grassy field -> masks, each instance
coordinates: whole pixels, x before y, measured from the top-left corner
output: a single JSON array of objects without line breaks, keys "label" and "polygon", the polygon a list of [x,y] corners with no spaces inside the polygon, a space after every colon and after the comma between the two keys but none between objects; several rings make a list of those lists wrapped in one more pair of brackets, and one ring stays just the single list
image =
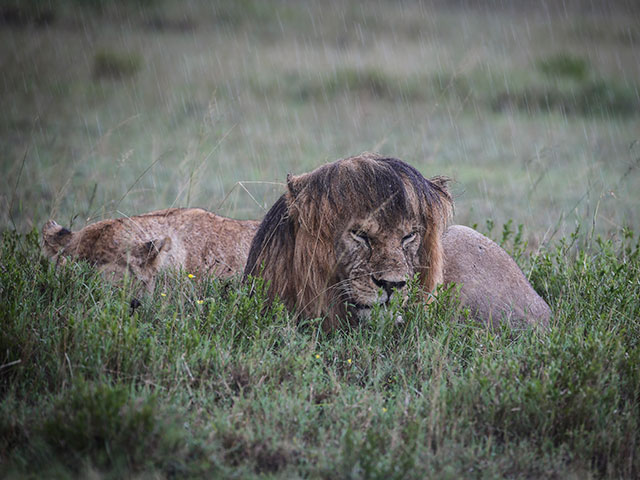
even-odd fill
[{"label": "grassy field", "polygon": [[[127,2],[116,10],[110,3],[94,0],[92,9],[71,1],[52,8],[51,24],[4,25],[0,30],[0,52],[3,74],[0,123],[2,172],[0,226],[24,232],[50,218],[79,227],[97,219],[177,205],[202,206],[233,217],[260,218],[279,193],[286,174],[308,171],[321,163],[369,150],[395,156],[416,165],[425,175],[448,175],[456,181],[457,222],[467,224],[510,220],[527,225],[528,240],[538,243],[574,231],[576,223],[606,233],[624,226],[638,227],[640,135],[640,64],[638,11],[615,3],[599,12],[585,6],[567,12],[527,9],[527,15],[486,5],[449,7],[407,1],[402,4],[334,2],[329,9],[323,2],[215,2],[215,6],[196,2]],[[24,13],[36,18],[43,8],[36,3]]]},{"label": "grassy field", "polygon": [[[203,477],[452,478],[468,477],[629,478],[640,476],[640,250],[637,233],[640,229],[640,10],[631,2],[565,2],[562,7],[486,2],[266,2],[126,1],[116,5],[100,0],[44,2],[0,1],[0,229],[3,233],[0,263],[0,477]],[[407,324],[395,329],[385,311],[360,328],[323,335],[313,319],[298,326],[278,304],[265,313],[260,295],[249,297],[239,281],[195,283],[178,275],[168,280],[131,316],[129,288],[113,288],[82,263],[56,271],[40,255],[36,230],[49,218],[76,229],[96,220],[174,206],[200,206],[235,218],[260,218],[280,193],[286,176],[367,149],[407,160],[426,175],[448,175],[454,180],[455,222],[473,225],[505,245],[555,312],[550,332],[491,332],[479,325],[454,322],[448,297],[426,311],[415,303],[404,316]],[[506,225],[523,225],[522,237],[512,234]]]},{"label": "grassy field", "polygon": [[[488,331],[484,326],[454,319],[455,299],[445,294],[427,310],[414,293],[401,326],[394,325],[395,311],[376,314],[369,324],[324,335],[316,319],[297,324],[279,303],[265,311],[262,291],[252,296],[236,281],[195,283],[184,274],[168,280],[131,315],[129,287],[112,288],[87,265],[77,263],[57,271],[40,253],[36,231],[24,237],[8,231],[3,237],[0,276],[0,475],[4,478],[118,478],[211,477],[394,478],[636,478],[640,473],[640,242],[630,234],[587,246],[577,236],[536,258],[519,257],[535,288],[550,302],[555,314],[549,332]],[[504,245],[511,252],[521,251],[522,245],[508,240]]]}]

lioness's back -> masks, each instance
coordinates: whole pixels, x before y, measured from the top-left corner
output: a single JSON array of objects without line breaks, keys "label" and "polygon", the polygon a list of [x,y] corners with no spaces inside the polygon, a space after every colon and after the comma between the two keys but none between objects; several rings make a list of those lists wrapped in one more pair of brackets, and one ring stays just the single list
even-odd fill
[{"label": "lioness's back", "polygon": [[158,267],[181,268],[191,272],[199,272],[222,277],[226,277],[241,272],[244,266],[252,239],[259,225],[258,221],[225,218],[200,208],[169,208],[135,216],[104,220],[91,224],[76,232],[71,232],[52,221],[47,222],[43,229],[43,248],[46,255],[55,259],[60,255],[86,260],[97,265],[113,265],[124,257],[130,257],[137,247],[148,242],[157,242],[166,238],[170,239],[160,256]]}]

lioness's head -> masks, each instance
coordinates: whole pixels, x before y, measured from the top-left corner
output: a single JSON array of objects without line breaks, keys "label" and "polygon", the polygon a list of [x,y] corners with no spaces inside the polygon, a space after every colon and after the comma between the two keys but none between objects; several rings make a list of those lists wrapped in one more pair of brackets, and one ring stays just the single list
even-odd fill
[{"label": "lioness's head", "polygon": [[268,212],[253,240],[244,276],[260,274],[270,283],[269,295],[280,297],[288,307],[297,309],[307,316],[327,316],[327,328],[335,327],[339,318],[365,319],[374,305],[387,303],[395,292],[404,296],[407,281],[417,273],[426,296],[442,281],[443,261],[441,238],[452,207],[445,179],[438,177],[428,181],[414,168],[402,161],[371,154],[364,154],[324,165],[310,173],[287,178],[287,191]]},{"label": "lioness's head", "polygon": [[155,287],[156,278],[162,263],[161,257],[161,253],[169,251],[172,245],[171,238],[167,236],[163,238],[146,242],[142,242],[126,247],[115,255],[113,260],[98,265],[99,270],[105,278],[116,284],[120,283],[127,277],[140,281],[148,292],[152,292]]},{"label": "lioness's head", "polygon": [[144,242],[138,241],[129,242],[124,238],[113,241],[112,234],[113,226],[111,222],[105,221],[91,225],[77,232],[73,232],[59,225],[54,220],[49,220],[42,228],[43,250],[44,254],[58,264],[65,265],[67,257],[85,260],[96,266],[106,279],[114,283],[121,283],[125,277],[129,276],[141,282],[148,291],[152,291],[155,284],[155,279],[162,262],[161,253],[165,254],[172,248],[172,242],[170,237],[166,237]]}]

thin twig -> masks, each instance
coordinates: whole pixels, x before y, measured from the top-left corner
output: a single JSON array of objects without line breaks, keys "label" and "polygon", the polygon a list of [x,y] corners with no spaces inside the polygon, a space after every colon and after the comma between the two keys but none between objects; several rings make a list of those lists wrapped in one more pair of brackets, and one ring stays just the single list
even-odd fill
[{"label": "thin twig", "polygon": [[21,363],[21,359],[20,359],[13,361],[3,365],[0,365],[0,370],[2,370]]}]

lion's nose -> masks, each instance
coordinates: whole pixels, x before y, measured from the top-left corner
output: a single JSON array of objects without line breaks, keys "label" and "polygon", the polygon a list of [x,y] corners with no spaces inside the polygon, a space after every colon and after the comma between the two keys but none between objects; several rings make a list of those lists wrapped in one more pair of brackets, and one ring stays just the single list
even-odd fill
[{"label": "lion's nose", "polygon": [[383,288],[390,298],[394,289],[400,290],[406,285],[406,281],[392,281],[381,278],[377,278],[374,276],[372,276],[373,281],[376,286]]}]

